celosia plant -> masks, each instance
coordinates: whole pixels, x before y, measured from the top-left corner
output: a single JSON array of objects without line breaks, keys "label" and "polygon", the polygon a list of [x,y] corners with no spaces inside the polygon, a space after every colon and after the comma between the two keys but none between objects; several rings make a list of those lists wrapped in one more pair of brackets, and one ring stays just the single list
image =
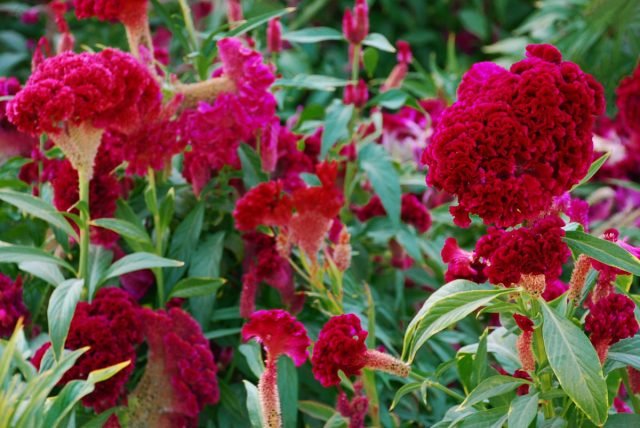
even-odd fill
[{"label": "celosia plant", "polygon": [[0,186],[0,426],[47,428],[56,426],[157,427],[458,427],[583,427],[636,426],[640,407],[638,279],[640,275],[640,131],[637,2],[618,0],[473,2],[228,0],[57,0],[49,2],[13,2],[0,10]]}]

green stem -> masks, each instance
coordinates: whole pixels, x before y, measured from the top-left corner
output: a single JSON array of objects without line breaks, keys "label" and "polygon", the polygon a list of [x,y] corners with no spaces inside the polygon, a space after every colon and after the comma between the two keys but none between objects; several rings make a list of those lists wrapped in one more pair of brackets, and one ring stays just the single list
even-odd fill
[{"label": "green stem", "polygon": [[186,0],[178,0],[180,5],[186,29],[188,33],[192,43],[192,49],[196,52],[198,49],[198,39],[196,33],[195,27],[193,21],[191,11],[188,4]]},{"label": "green stem", "polygon": [[359,73],[360,58],[360,54],[362,47],[361,43],[353,46],[353,55],[352,70],[351,79],[353,84],[357,84]]},{"label": "green stem", "polygon": [[[157,208],[157,200],[158,202],[155,175],[155,171],[151,168],[149,168],[147,176],[148,176],[149,186],[153,200],[155,201],[154,206],[149,208],[153,210],[152,211],[154,222],[155,251],[158,256],[162,257],[164,252],[163,245],[163,238],[164,232],[159,211]],[[165,295],[163,271],[162,268],[153,268],[153,272],[156,279],[158,306],[163,307],[165,303]]]},{"label": "green stem", "polygon": [[78,272],[78,278],[84,279],[86,286],[89,282],[89,268],[88,264],[89,256],[90,230],[90,218],[89,195],[89,187],[90,181],[88,178],[86,171],[78,170],[79,196],[79,201],[85,207],[81,207],[80,214],[81,224],[79,225],[80,233],[80,256]]},{"label": "green stem", "polygon": [[[547,364],[547,359],[546,352],[543,341],[542,332],[540,328],[536,328],[534,332],[535,355],[540,368]],[[543,373],[539,376],[541,393],[551,390],[552,384],[550,373]],[[546,400],[544,403],[544,413],[546,418],[549,419],[553,417],[554,413],[553,404],[551,400]]]}]

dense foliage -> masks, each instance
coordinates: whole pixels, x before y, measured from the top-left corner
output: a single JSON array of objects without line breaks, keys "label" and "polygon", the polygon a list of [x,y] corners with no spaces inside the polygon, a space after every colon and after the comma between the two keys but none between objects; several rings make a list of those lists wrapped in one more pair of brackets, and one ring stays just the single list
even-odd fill
[{"label": "dense foliage", "polygon": [[640,426],[640,354],[638,277],[640,268],[640,3],[632,0],[511,1],[333,0],[57,0],[0,3],[0,188],[0,427],[104,426],[109,427],[360,427],[369,426],[502,427]]}]

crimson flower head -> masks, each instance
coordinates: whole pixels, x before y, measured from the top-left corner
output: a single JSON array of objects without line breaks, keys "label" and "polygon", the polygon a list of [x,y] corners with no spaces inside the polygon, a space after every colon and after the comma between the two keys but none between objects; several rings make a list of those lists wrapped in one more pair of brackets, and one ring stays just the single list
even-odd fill
[{"label": "crimson flower head", "polygon": [[3,274],[0,274],[0,338],[6,338],[11,336],[19,319],[22,318],[26,321],[29,317],[29,313],[23,301],[22,285],[22,281],[21,277],[17,277],[15,281]]},{"label": "crimson flower head", "polygon": [[74,3],[76,16],[80,19],[85,19],[94,17],[102,21],[119,21],[126,25],[138,25],[140,21],[146,19],[147,13],[147,4],[148,0],[75,0]]},{"label": "crimson flower head", "polygon": [[358,45],[365,39],[369,32],[369,25],[368,6],[366,0],[356,0],[356,3],[353,12],[349,9],[345,10],[343,17],[342,27],[344,36],[352,45]]},{"label": "crimson flower head", "polygon": [[485,272],[486,265],[476,254],[460,248],[455,238],[449,237],[445,242],[441,254],[443,262],[449,264],[445,276],[445,281],[450,282],[457,279],[464,279],[479,283],[484,283],[487,279]]},{"label": "crimson flower head", "polygon": [[[125,396],[126,390],[125,385],[133,371],[136,358],[136,346],[142,342],[142,327],[139,317],[139,309],[135,301],[125,291],[115,288],[102,288],[96,295],[92,303],[80,302],[76,308],[65,344],[65,349],[74,350],[87,346],[91,348],[79,358],[74,366],[66,372],[59,383],[63,384],[76,379],[87,379],[89,372],[127,361],[132,363],[111,378],[103,382],[96,384],[94,392],[84,397],[82,401],[85,406],[93,408],[98,413],[118,404]],[[38,368],[45,351],[51,346],[48,342],[35,354],[32,362]]]},{"label": "crimson flower head", "polygon": [[510,227],[535,218],[552,207],[554,196],[561,195],[582,179],[588,170],[593,154],[592,131],[595,116],[603,112],[604,106],[603,87],[573,63],[562,60],[560,52],[551,45],[529,45],[527,49],[527,57],[506,70],[493,63],[484,62],[476,64],[464,75],[458,91],[458,101],[445,111],[429,144],[423,154],[423,162],[429,167],[427,183],[457,196],[459,204],[450,209],[457,225],[465,227],[470,224],[469,214],[478,214],[486,223],[501,227]]},{"label": "crimson flower head", "polygon": [[640,66],[638,66],[632,74],[624,78],[616,90],[616,95],[617,99],[616,104],[618,108],[620,117],[627,128],[636,134],[640,134]]},{"label": "crimson flower head", "polygon": [[269,182],[261,183],[249,191],[239,199],[233,212],[236,228],[241,231],[253,231],[258,225],[275,226],[283,226],[287,224],[291,216],[292,204],[290,196],[282,193],[283,189],[283,184],[279,181],[271,181]]},{"label": "crimson flower head", "polygon": [[519,328],[524,332],[533,332],[534,323],[527,317],[523,315],[515,313],[513,316],[514,319]]},{"label": "crimson flower head", "polygon": [[622,339],[634,336],[639,331],[639,326],[634,313],[636,306],[634,302],[626,296],[621,294],[611,293],[609,295],[600,299],[595,303],[590,306],[590,311],[585,320],[585,330],[590,333],[590,339],[596,350],[602,363],[606,359],[608,348]]},{"label": "crimson flower head", "polygon": [[262,310],[254,312],[247,323],[243,326],[241,334],[244,341],[254,339],[263,345],[266,351],[268,362],[275,362],[279,356],[286,355],[290,357],[296,366],[302,365],[306,360],[308,356],[308,348],[311,343],[304,325],[294,317],[284,310],[275,309],[273,310]]},{"label": "crimson flower head", "polygon": [[346,314],[333,317],[324,325],[314,346],[312,360],[312,368],[314,376],[324,387],[334,386],[341,382],[337,372],[341,370],[348,376],[358,376],[366,363],[367,348],[365,341],[368,334],[361,326],[359,318],[353,314]]},{"label": "crimson flower head", "polygon": [[156,115],[160,109],[161,97],[159,85],[148,72],[146,68],[130,55],[114,49],[106,49],[98,53],[65,53],[44,60],[30,77],[24,87],[8,104],[8,117],[21,131],[35,135],[43,133],[59,134],[68,127],[76,127],[83,125],[98,129],[107,127],[125,132],[132,130],[145,118]]},{"label": "crimson flower head", "polygon": [[144,308],[142,312],[143,329],[149,348],[148,362],[143,376],[133,394],[137,399],[131,410],[131,419],[148,426],[190,426],[197,425],[197,418],[205,405],[215,403],[220,399],[217,380],[217,367],[207,339],[203,335],[199,324],[185,312],[178,308],[154,311]]},{"label": "crimson flower head", "polygon": [[488,266],[484,271],[491,283],[509,286],[520,283],[523,275],[544,275],[547,281],[558,279],[562,272],[562,265],[569,259],[570,251],[562,239],[564,235],[564,222],[557,216],[548,216],[538,220],[530,226],[508,231],[493,228],[477,242],[476,254],[484,260]]}]

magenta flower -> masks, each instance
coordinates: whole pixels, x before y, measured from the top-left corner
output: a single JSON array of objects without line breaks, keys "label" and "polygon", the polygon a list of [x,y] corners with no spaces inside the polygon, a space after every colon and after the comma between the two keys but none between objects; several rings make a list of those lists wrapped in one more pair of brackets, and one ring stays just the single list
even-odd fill
[{"label": "magenta flower", "polygon": [[8,338],[12,334],[19,319],[23,318],[25,322],[29,319],[29,313],[23,301],[22,284],[22,280],[19,275],[15,281],[3,274],[0,274],[0,338]]},{"label": "magenta flower", "polygon": [[277,359],[283,355],[289,356],[297,367],[301,365],[307,360],[310,342],[305,327],[285,310],[262,310],[253,313],[247,323],[243,326],[241,334],[244,341],[254,339],[264,346],[266,353],[265,370],[260,379],[258,386],[264,426],[277,428],[281,427],[281,416],[280,403],[277,382]]},{"label": "magenta flower", "polygon": [[343,16],[342,27],[344,36],[350,44],[357,45],[361,44],[368,34],[369,32],[369,25],[368,6],[366,0],[357,0],[353,10],[346,9]]},{"label": "magenta flower", "polygon": [[442,250],[441,255],[443,262],[449,264],[445,276],[445,281],[450,282],[457,279],[464,279],[479,283],[484,283],[487,279],[485,272],[487,265],[474,253],[461,249],[458,245],[456,239],[451,237],[446,240]]}]

